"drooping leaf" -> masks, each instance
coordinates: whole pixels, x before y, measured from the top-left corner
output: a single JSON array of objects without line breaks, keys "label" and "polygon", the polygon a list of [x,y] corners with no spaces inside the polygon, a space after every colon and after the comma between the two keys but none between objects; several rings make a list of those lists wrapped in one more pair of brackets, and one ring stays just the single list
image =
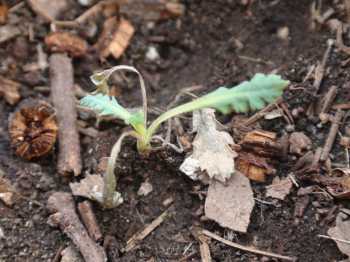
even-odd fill
[{"label": "drooping leaf", "polygon": [[199,99],[207,99],[208,106],[216,109],[225,114],[226,114],[232,111],[239,112],[247,112],[261,109],[269,103],[275,101],[278,97],[282,95],[283,90],[289,83],[289,81],[283,80],[280,76],[272,74],[270,75],[266,75],[258,73],[250,81],[246,81],[232,88],[221,87]]},{"label": "drooping leaf", "polygon": [[124,120],[126,124],[138,125],[143,123],[143,114],[140,112],[131,113],[119,104],[115,98],[116,97],[111,97],[107,95],[99,94],[94,95],[88,95],[84,97],[84,98],[80,100],[80,105],[87,107],[95,111],[101,116],[113,116],[120,119]]}]

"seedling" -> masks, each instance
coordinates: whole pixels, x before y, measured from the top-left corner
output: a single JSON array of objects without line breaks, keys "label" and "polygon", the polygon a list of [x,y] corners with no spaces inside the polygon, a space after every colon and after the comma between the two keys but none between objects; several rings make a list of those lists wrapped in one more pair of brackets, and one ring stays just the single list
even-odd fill
[{"label": "seedling", "polygon": [[[101,116],[112,116],[122,119],[128,125],[132,126],[133,130],[122,134],[116,143],[113,147],[104,179],[105,181],[105,188],[103,193],[105,207],[111,207],[115,206],[114,192],[116,185],[116,179],[114,173],[114,166],[119,153],[122,141],[127,136],[131,136],[137,139],[137,148],[140,153],[145,154],[152,150],[151,143],[155,136],[156,132],[163,122],[181,114],[204,108],[213,108],[224,114],[232,112],[243,113],[260,109],[274,101],[282,94],[283,90],[290,82],[282,79],[280,76],[272,74],[268,75],[257,73],[250,81],[246,81],[232,88],[221,87],[207,94],[192,101],[173,108],[165,112],[158,117],[149,125],[147,125],[147,100],[145,84],[141,74],[135,68],[128,66],[115,66],[115,67],[95,74],[91,76],[92,82],[96,85],[97,89],[94,93],[85,97],[80,101],[81,105],[94,110]],[[133,113],[120,105],[115,98],[109,96],[109,91],[108,80],[112,73],[121,70],[125,70],[133,72],[137,74],[139,78],[143,101],[143,107],[140,111]]]}]

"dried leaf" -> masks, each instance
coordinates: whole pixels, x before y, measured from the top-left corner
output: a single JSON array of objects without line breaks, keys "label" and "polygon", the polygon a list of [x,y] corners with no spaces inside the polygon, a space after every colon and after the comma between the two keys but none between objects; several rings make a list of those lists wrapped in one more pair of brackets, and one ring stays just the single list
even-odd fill
[{"label": "dried leaf", "polygon": [[289,140],[290,144],[290,150],[289,148],[290,153],[300,155],[300,156],[304,154],[306,150],[310,149],[311,145],[312,144],[310,139],[302,132],[293,132],[290,136]]},{"label": "dried leaf", "polygon": [[293,186],[293,185],[292,181],[288,178],[286,178],[280,179],[277,175],[273,180],[272,185],[268,186],[266,192],[266,196],[282,200],[286,199],[285,198],[290,192]]},{"label": "dried leaf", "polygon": [[55,1],[49,0],[28,0],[28,2],[30,6],[33,10],[35,12],[39,15],[43,17],[46,21],[51,22],[57,19],[63,12],[69,8],[69,2],[66,0]]},{"label": "dried leaf", "polygon": [[118,21],[116,17],[111,17],[105,21],[103,26],[103,30],[95,47],[100,51],[100,55],[101,59],[105,59],[110,55],[117,59],[123,54],[128,46],[131,39],[135,31],[135,30],[131,23],[127,19],[122,18]]},{"label": "dried leaf", "polygon": [[209,187],[207,197],[205,203],[205,216],[215,221],[224,227],[226,227],[239,232],[246,232],[250,222],[250,216],[255,204],[254,199],[253,192],[251,188],[249,180],[244,175],[237,171],[228,181],[226,186],[215,180]]},{"label": "dried leaf", "polygon": [[52,52],[65,52],[69,53],[72,57],[80,57],[85,55],[88,49],[88,45],[86,41],[76,35],[66,32],[55,32],[45,37],[45,43],[51,51]]},{"label": "dried leaf", "polygon": [[229,147],[234,143],[232,137],[226,132],[216,130],[216,121],[214,111],[213,109],[202,109],[204,110],[193,112],[193,122],[198,124],[196,136],[193,143],[193,154],[187,157],[180,167],[180,170],[191,178],[195,180],[199,179],[198,174],[199,171],[206,171],[209,177],[224,182],[231,177],[234,172],[234,160],[236,153]]},{"label": "dried leaf", "polygon": [[[339,239],[350,242],[350,221],[347,217],[347,215],[341,212],[338,213],[336,220],[336,225],[328,230],[328,235],[334,238]],[[344,254],[350,257],[350,247],[349,243],[345,243],[340,241],[335,241],[340,251]]]},{"label": "dried leaf", "polygon": [[246,151],[252,152],[260,156],[281,156],[281,146],[277,141],[277,134],[273,132],[271,132],[260,130],[254,130],[254,131],[247,133],[240,143],[241,148]]},{"label": "dried leaf", "polygon": [[0,97],[4,97],[4,98],[9,104],[13,105],[17,103],[20,99],[19,89],[20,85],[20,84],[16,82],[5,78],[1,76],[0,77]]},{"label": "dried leaf", "polygon": [[238,170],[245,175],[250,179],[259,182],[265,182],[266,178],[266,175],[271,175],[276,173],[275,169],[267,163],[266,158],[262,157],[249,153],[244,152],[240,152],[238,157],[236,161],[237,165],[237,170]]},{"label": "dried leaf", "polygon": [[[74,182],[69,184],[72,191],[72,194],[76,196],[81,196],[97,202],[98,202],[103,205],[103,193],[104,183],[103,178],[99,175],[88,175],[83,179],[79,181],[81,182]],[[115,205],[120,205],[123,201],[123,200],[119,192],[115,192],[114,199],[116,200],[115,203],[119,203]]]}]

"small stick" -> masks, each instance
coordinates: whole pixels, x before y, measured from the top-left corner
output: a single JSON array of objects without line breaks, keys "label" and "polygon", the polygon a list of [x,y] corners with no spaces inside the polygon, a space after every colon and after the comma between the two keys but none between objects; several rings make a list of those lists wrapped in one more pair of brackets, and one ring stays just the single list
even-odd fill
[{"label": "small stick", "polygon": [[273,103],[268,105],[263,109],[259,111],[252,116],[248,119],[241,125],[246,126],[248,126],[253,124],[263,117],[269,112],[275,108],[277,103],[277,105],[281,103],[282,103],[283,99],[280,97]]},{"label": "small stick", "polygon": [[75,211],[74,201],[72,196],[70,193],[62,192],[55,192],[49,197],[47,206],[49,210],[52,214],[49,218],[49,224],[53,226],[59,226],[62,231],[70,238],[79,250],[86,262],[103,262],[107,261],[106,255],[102,247],[96,244],[89,236],[86,230],[80,221]]},{"label": "small stick", "polygon": [[328,113],[329,109],[330,109],[331,105],[336,97],[337,93],[337,86],[331,86],[329,90],[321,101],[322,104],[320,110],[319,109],[319,114],[326,113]]},{"label": "small stick", "polygon": [[319,89],[323,79],[325,72],[326,64],[331,52],[334,42],[335,41],[331,39],[327,41],[327,48],[322,60],[320,64],[318,64],[315,70],[315,78],[313,84],[314,89],[315,87],[315,93],[317,93]]},{"label": "small stick", "polygon": [[249,247],[241,245],[225,239],[207,230],[203,230],[202,233],[207,236],[225,244],[232,247],[245,251],[261,255],[271,257],[277,258],[282,260],[291,261],[296,261],[297,259],[293,257],[285,256],[273,253],[272,252],[262,251],[252,247]]},{"label": "small stick", "polygon": [[338,110],[335,115],[334,120],[332,123],[330,130],[323,149],[320,159],[322,162],[326,161],[332,148],[337,134],[343,117],[344,117],[344,111],[340,110]]},{"label": "small stick", "polygon": [[162,223],[163,223],[166,218],[170,215],[168,210],[165,211],[151,223],[144,228],[141,232],[135,234],[127,241],[127,245],[125,249],[123,250],[126,252],[128,252],[135,248],[140,241],[141,241],[145,238],[153,231]]},{"label": "small stick", "polygon": [[98,224],[90,202],[87,200],[78,204],[78,210],[82,219],[83,222],[86,227],[91,238],[95,240],[96,242],[102,239],[102,234]]},{"label": "small stick", "polygon": [[204,262],[211,262],[212,260],[208,243],[208,237],[201,234],[201,235],[198,236],[199,244],[200,242],[200,247],[201,261]]},{"label": "small stick", "polygon": [[350,244],[350,241],[348,240],[341,239],[328,236],[324,235],[316,235],[321,238],[329,239],[339,242],[347,244]]},{"label": "small stick", "polygon": [[78,130],[76,120],[77,122],[77,112],[75,104],[74,84],[73,75],[73,68],[71,59],[65,54],[52,54],[50,57],[50,70],[51,92],[52,101],[56,110],[56,115],[59,129],[58,130],[59,145],[58,162],[57,166],[59,174],[69,175],[72,171],[76,177],[81,173],[82,165],[80,150],[80,144]]}]

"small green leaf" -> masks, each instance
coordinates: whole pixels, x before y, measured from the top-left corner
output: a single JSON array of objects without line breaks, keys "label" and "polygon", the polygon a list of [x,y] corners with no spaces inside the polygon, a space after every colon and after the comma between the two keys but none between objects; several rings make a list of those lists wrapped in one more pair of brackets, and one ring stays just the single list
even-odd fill
[{"label": "small green leaf", "polygon": [[283,90],[289,83],[289,81],[283,80],[279,75],[265,75],[258,73],[250,81],[246,81],[235,87],[229,89],[225,87],[221,87],[199,99],[207,99],[211,101],[207,106],[215,108],[224,114],[226,114],[232,111],[239,112],[247,112],[262,109],[265,105],[274,101],[283,94]]},{"label": "small green leaf", "polygon": [[130,120],[133,115],[128,111],[120,105],[114,97],[110,97],[106,95],[100,94],[96,94],[98,95],[88,95],[84,97],[84,98],[80,100],[80,104],[93,110],[102,116],[114,116],[125,121],[128,125]]}]

